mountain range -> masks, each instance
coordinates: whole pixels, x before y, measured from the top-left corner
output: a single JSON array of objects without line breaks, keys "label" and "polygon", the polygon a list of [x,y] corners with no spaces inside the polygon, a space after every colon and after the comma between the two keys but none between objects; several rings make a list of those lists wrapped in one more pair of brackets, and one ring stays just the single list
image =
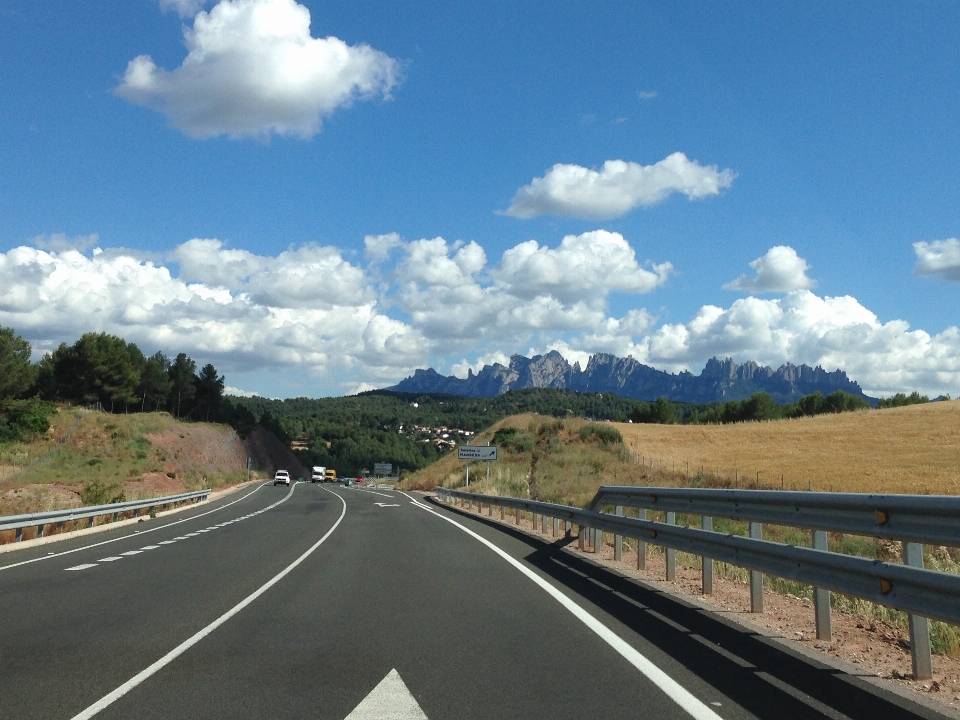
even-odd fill
[{"label": "mountain range", "polygon": [[632,357],[620,358],[611,354],[597,353],[590,358],[584,370],[578,362],[571,366],[558,351],[530,358],[514,354],[508,366],[498,363],[486,365],[477,373],[470,370],[466,379],[441,375],[433,369],[419,370],[390,389],[409,393],[442,393],[479,397],[493,397],[515,389],[548,387],[583,392],[607,392],[639,400],[651,401],[662,396],[677,402],[709,403],[744,399],[757,392],[767,392],[779,403],[791,402],[819,390],[824,396],[839,389],[873,402],[841,369],[829,372],[818,366],[785,364],[775,370],[751,361],[739,365],[729,358],[723,360],[713,357],[698,376],[686,371],[673,374],[642,364]]}]

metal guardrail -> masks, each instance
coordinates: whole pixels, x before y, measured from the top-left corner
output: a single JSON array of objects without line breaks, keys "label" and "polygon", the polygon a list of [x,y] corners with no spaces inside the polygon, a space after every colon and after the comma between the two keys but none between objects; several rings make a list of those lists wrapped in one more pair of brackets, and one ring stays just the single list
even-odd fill
[{"label": "metal guardrail", "polygon": [[686,513],[876,537],[886,539],[956,547],[960,546],[960,497],[778,491],[609,486],[602,486],[587,507],[595,511],[607,505]]},{"label": "metal guardrail", "polygon": [[[554,534],[558,533],[558,520],[565,521],[567,533],[577,524],[581,550],[586,536],[595,549],[601,547],[603,531],[614,535],[615,557],[620,560],[623,536],[638,540],[638,568],[645,566],[645,542],[665,547],[667,554],[667,579],[674,579],[677,550],[703,557],[703,593],[712,593],[713,559],[751,570],[751,610],[762,613],[763,573],[771,574],[814,586],[817,638],[830,639],[829,590],[836,591],[909,613],[914,675],[919,678],[932,676],[928,617],[960,625],[960,576],[922,568],[922,542],[940,545],[960,545],[960,533],[949,528],[960,528],[960,503],[957,498],[936,498],[921,496],[855,496],[845,494],[618,487],[603,486],[591,503],[592,509],[615,505],[617,515],[549,503],[436,488],[437,495],[446,503],[455,498],[489,508],[514,509],[518,524],[522,512],[540,515],[543,532],[548,518],[554,518]],[[905,565],[827,551],[827,530],[904,540]],[[813,548],[799,547],[762,539],[761,522],[813,528]],[[750,521],[750,537],[713,532],[713,516]],[[703,529],[675,526],[676,511],[701,516]],[[666,523],[645,520],[647,508],[666,512]],[[640,508],[638,518],[622,517],[624,506]],[[927,509],[932,516],[924,528],[919,520]],[[823,508],[823,516],[815,517],[817,507]]]},{"label": "metal guardrail", "polygon": [[113,515],[115,521],[121,513],[192,501],[199,502],[206,499],[210,493],[208,489],[175,495],[154,498],[93,506],[0,517],[0,530],[16,530],[16,542],[22,541],[22,530],[27,527],[37,526],[38,537],[43,537],[43,529],[47,524],[70,522],[85,519],[89,520],[88,526],[92,526],[96,517],[106,515]]}]

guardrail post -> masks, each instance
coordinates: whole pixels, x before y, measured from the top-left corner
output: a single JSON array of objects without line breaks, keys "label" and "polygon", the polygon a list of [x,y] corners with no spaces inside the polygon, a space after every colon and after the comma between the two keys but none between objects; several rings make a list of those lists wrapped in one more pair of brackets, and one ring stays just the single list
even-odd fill
[{"label": "guardrail post", "polygon": [[[816,632],[817,639],[827,641],[832,640],[832,629],[830,603],[830,591],[822,588],[814,588],[814,601]],[[828,551],[828,538],[827,531],[821,530],[812,530],[812,547],[817,550]]]},{"label": "guardrail post", "polygon": [[515,514],[515,525],[519,526],[520,524],[521,509],[515,509],[514,516]]},{"label": "guardrail post", "polygon": [[[646,542],[638,539],[637,542],[637,570],[644,570],[646,566]],[[646,509],[638,509],[638,519],[643,520],[647,520],[647,513]]]},{"label": "guardrail post", "polygon": [[585,540],[586,528],[578,525],[578,549],[581,551],[585,551]]},{"label": "guardrail post", "polygon": [[16,527],[16,534],[15,541],[17,542],[21,542],[22,540],[22,535],[23,529],[22,527],[18,527],[17,529]]},{"label": "guardrail post", "polygon": [[94,525],[95,517],[92,516],[88,518],[88,527],[92,527]]},{"label": "guardrail post", "polygon": [[39,538],[43,538],[44,524],[41,524],[37,526],[37,537]]},{"label": "guardrail post", "polygon": [[[614,535],[614,561],[622,561],[622,552],[623,536],[618,534]],[[623,506],[616,506],[615,513],[618,516],[623,516]]]},{"label": "guardrail post", "polygon": [[[666,548],[665,552],[666,556],[666,581],[674,581],[676,577],[676,549]],[[676,525],[676,513],[671,511],[666,513],[666,523],[670,525]]]},{"label": "guardrail post", "polygon": [[544,515],[541,514],[541,532],[544,534],[548,533],[547,532],[547,524],[548,518]]},{"label": "guardrail post", "polygon": [[600,528],[594,530],[594,552],[600,554],[602,553],[603,541],[603,532]]},{"label": "guardrail post", "polygon": [[488,505],[488,517],[492,517],[493,513],[493,504],[491,503],[489,504]]},{"label": "guardrail post", "polygon": [[572,524],[570,521],[566,521],[565,524],[565,536],[569,537],[571,535],[572,529]]},{"label": "guardrail post", "polygon": [[505,506],[501,504],[500,509],[500,520],[503,521],[505,520]]},{"label": "guardrail post", "polygon": [[[702,571],[702,594],[709,595],[713,594],[714,563],[713,558],[701,557]],[[702,529],[706,531],[713,531],[713,518],[710,516],[702,516]]]},{"label": "guardrail post", "polygon": [[553,518],[552,525],[552,537],[556,538],[559,533],[559,518]]},{"label": "guardrail post", "polygon": [[[929,626],[929,620],[925,617],[909,614],[908,618],[913,675],[915,680],[927,680],[933,677],[931,648]],[[923,568],[923,547],[921,543],[904,542],[904,560],[906,565],[918,568]]]},{"label": "guardrail post", "polygon": [[[750,589],[751,613],[763,613],[763,574],[758,571],[750,570]],[[762,524],[757,522],[750,522],[749,527],[749,535],[751,539],[762,539]]]}]

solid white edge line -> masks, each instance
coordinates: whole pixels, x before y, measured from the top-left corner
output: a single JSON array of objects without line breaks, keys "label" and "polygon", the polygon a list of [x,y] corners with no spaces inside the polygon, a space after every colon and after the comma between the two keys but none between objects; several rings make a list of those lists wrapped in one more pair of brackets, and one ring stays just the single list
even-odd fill
[{"label": "solid white edge line", "polygon": [[[142,671],[101,699],[73,717],[71,720],[87,720],[126,694],[160,670],[242,610],[276,584],[306,559],[324,542],[332,535],[346,515],[346,502],[337,495],[342,504],[342,510],[340,516],[326,534],[287,567],[253,593],[222,615]],[[294,491],[291,486],[290,495]]]},{"label": "solid white edge line", "polygon": [[135,536],[140,536],[199,518],[212,513],[220,511],[249,497],[266,485],[266,483],[260,485],[248,494],[231,502],[203,513],[159,526],[137,531],[117,538],[87,545],[74,549],[6,565],[0,566],[0,571],[44,560],[55,558],[126,539]]},{"label": "solid white edge line", "polygon": [[627,643],[582,607],[561,592],[530,569],[488,540],[458,522],[439,513],[433,508],[418,501],[406,493],[401,492],[418,507],[459,528],[495,552],[545,591],[658,687],[672,700],[696,720],[721,720],[721,717],[642,654]]}]

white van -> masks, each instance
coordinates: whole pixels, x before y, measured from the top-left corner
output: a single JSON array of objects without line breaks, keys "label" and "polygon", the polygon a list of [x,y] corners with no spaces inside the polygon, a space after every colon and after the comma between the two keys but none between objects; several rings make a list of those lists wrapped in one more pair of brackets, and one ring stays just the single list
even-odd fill
[{"label": "white van", "polygon": [[312,469],[311,482],[315,483],[318,482],[324,482],[326,473],[326,468],[322,466],[313,466]]}]

